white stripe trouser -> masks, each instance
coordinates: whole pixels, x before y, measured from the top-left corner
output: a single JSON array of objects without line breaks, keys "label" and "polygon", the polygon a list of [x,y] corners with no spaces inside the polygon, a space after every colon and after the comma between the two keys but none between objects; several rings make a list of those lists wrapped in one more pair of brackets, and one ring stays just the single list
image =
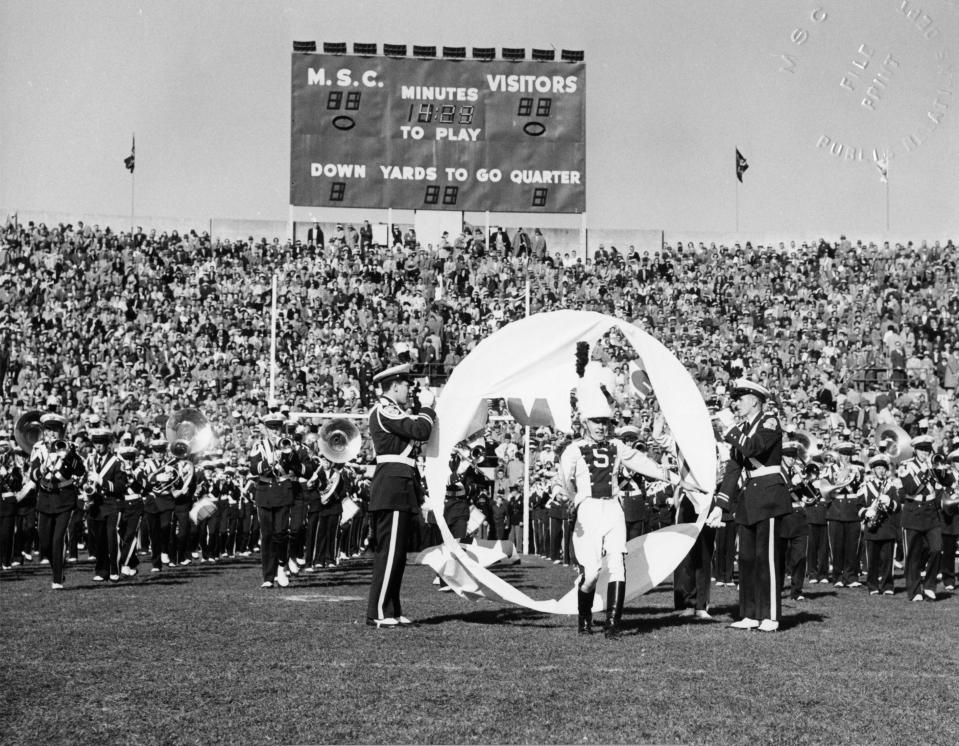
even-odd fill
[{"label": "white stripe trouser", "polygon": [[626,552],[626,534],[625,519],[622,507],[618,499],[606,499],[586,498],[578,507],[575,527],[572,541],[577,563],[581,567],[582,578],[580,587],[583,592],[592,592],[595,588],[605,555],[611,582],[625,581],[624,556]]}]

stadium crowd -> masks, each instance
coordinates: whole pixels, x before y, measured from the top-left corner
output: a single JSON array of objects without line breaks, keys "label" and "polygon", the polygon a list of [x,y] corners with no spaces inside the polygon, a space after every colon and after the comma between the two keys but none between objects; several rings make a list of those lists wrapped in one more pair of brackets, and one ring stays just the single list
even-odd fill
[{"label": "stadium crowd", "polygon": [[[52,400],[73,431],[103,426],[116,433],[129,432],[144,451],[169,413],[188,406],[208,416],[224,453],[218,466],[240,476],[263,417],[274,410],[362,415],[376,399],[372,376],[391,361],[410,360],[437,386],[482,338],[525,313],[527,284],[531,313],[569,308],[599,311],[633,321],[665,343],[688,368],[709,404],[720,407],[732,381],[746,374],[779,395],[775,407],[787,432],[799,433],[828,453],[849,443],[863,464],[881,449],[874,436],[879,425],[898,425],[910,436],[928,435],[943,455],[955,449],[959,371],[959,282],[953,241],[875,245],[845,238],[773,245],[665,244],[655,251],[601,245],[587,256],[551,251],[541,230],[465,229],[459,236],[420,242],[413,231],[394,229],[392,246],[375,245],[369,223],[310,233],[307,241],[219,240],[204,234],[136,230],[127,233],[87,224],[48,226],[7,220],[0,245],[0,421],[8,428],[27,410],[45,411]],[[482,535],[519,540],[524,469],[521,429],[505,417],[490,423],[479,460],[486,468],[467,498],[483,515]],[[568,517],[550,496],[553,467],[561,444],[545,432],[536,432],[530,468],[533,504],[532,551],[569,563]],[[616,425],[659,457],[654,406],[630,385],[631,350],[613,336],[601,348],[598,359],[616,372]],[[644,484],[644,531],[671,522],[670,490]],[[269,400],[272,278],[277,277],[276,400]],[[360,552],[362,540],[357,530],[345,555]],[[356,461],[370,463],[368,444]],[[493,413],[506,414],[501,402],[493,402]],[[422,542],[434,539],[427,521]],[[319,423],[306,417],[308,431]]]}]

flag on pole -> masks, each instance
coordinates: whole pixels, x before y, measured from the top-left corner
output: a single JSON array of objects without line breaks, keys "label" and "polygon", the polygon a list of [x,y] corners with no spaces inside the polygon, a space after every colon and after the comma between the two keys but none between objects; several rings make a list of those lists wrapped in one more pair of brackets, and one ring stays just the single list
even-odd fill
[{"label": "flag on pole", "polygon": [[880,159],[876,160],[875,164],[880,174],[880,183],[888,183],[888,158],[884,156]]},{"label": "flag on pole", "polygon": [[647,372],[640,359],[636,359],[629,362],[629,381],[634,393],[638,396],[641,401],[646,401],[653,393],[653,388]]},{"label": "flag on pole", "polygon": [[745,158],[737,148],[736,151],[736,176],[739,182],[743,183],[743,174],[749,167]]},{"label": "flag on pole", "polygon": [[124,164],[127,169],[132,173],[134,172],[135,164],[135,136],[131,147],[131,154],[124,159]]}]

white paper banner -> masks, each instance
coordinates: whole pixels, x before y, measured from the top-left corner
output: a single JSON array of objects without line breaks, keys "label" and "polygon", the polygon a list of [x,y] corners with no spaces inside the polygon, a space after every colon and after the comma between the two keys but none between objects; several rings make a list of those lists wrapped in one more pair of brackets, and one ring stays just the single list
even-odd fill
[{"label": "white paper banner", "polygon": [[[592,346],[612,328],[618,328],[642,360],[662,412],[690,470],[686,480],[702,487],[705,494],[689,493],[699,511],[698,522],[670,526],[629,541],[626,562],[626,599],[644,594],[667,578],[688,552],[702,528],[715,483],[716,452],[708,410],[691,376],[663,344],[634,325],[600,313],[580,311],[560,311],[534,315],[507,325],[480,343],[453,371],[437,404],[437,425],[426,448],[426,473],[430,504],[443,538],[443,545],[423,551],[417,560],[435,569],[459,595],[496,599],[545,613],[576,614],[576,587],[559,599],[535,600],[485,568],[482,559],[455,540],[443,518],[445,491],[449,478],[449,457],[454,446],[476,430],[488,398],[513,398],[522,400],[529,412],[537,398],[546,401],[556,429],[571,433],[570,391],[576,387],[575,357],[576,343],[586,341]],[[602,588],[608,579],[605,569],[598,580]],[[603,606],[602,594],[597,594],[596,610]]]}]

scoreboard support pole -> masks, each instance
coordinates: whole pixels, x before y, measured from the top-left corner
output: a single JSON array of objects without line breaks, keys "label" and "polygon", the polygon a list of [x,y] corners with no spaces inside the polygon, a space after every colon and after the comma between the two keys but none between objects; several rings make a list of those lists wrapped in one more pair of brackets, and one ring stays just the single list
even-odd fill
[{"label": "scoreboard support pole", "polygon": [[484,242],[486,245],[486,250],[487,256],[492,249],[491,243],[490,222],[490,213],[489,209],[484,211],[485,217],[485,229]]},{"label": "scoreboard support pole", "polygon": [[296,241],[295,231],[294,210],[291,203],[288,207],[287,234],[287,238],[291,245]]},{"label": "scoreboard support pole", "polygon": [[391,207],[387,209],[387,246],[391,251],[393,247],[392,243],[393,229],[393,208]]}]

